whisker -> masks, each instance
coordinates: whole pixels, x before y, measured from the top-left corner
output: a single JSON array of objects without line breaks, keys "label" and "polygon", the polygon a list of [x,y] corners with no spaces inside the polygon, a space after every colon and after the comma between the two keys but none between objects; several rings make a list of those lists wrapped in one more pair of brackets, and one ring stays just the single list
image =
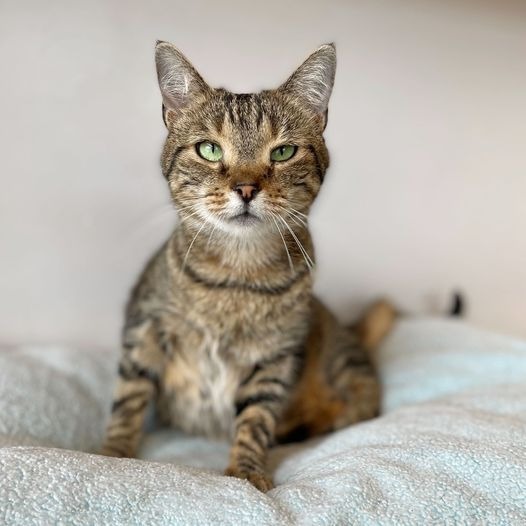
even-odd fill
[{"label": "whisker", "polygon": [[290,214],[287,215],[292,219],[295,224],[301,227],[307,227],[307,225],[296,218]]},{"label": "whisker", "polygon": [[208,250],[210,246],[211,240],[214,233],[218,226],[217,222],[212,229],[208,238],[206,245],[206,250]]},{"label": "whisker", "polygon": [[201,210],[199,208],[192,213],[188,215],[182,214],[180,214],[184,220],[187,220],[194,216],[198,214],[200,214]]},{"label": "whisker", "polygon": [[271,215],[275,225],[279,233],[286,251],[287,256],[290,268],[292,273],[294,273],[294,267],[291,256],[283,235],[280,229],[276,220],[275,213],[274,215],[271,211],[270,213]]},{"label": "whisker", "polygon": [[300,221],[303,226],[308,227],[308,225],[307,221],[303,219],[295,213],[289,210],[288,209],[288,214]]},{"label": "whisker", "polygon": [[193,208],[196,208],[200,202],[197,200],[193,202],[187,202],[180,204],[183,206],[177,205],[176,208],[178,210],[185,210]]},{"label": "whisker", "polygon": [[305,214],[299,211],[292,207],[290,207],[290,210],[294,212],[300,216],[304,218],[306,219],[304,220],[308,220],[308,216]]},{"label": "whisker", "polygon": [[165,215],[169,212],[174,213],[174,207],[172,203],[163,202],[143,211],[143,215],[137,217],[133,217],[129,223],[125,225],[128,230],[133,231],[140,227],[142,227],[152,221],[156,221],[160,215]]},{"label": "whisker", "polygon": [[295,223],[301,226],[308,228],[308,226],[307,222],[300,217],[295,215],[295,213],[280,205],[276,205],[295,221]]},{"label": "whisker", "polygon": [[201,226],[192,240],[186,253],[183,262],[182,269],[184,270],[186,267],[186,262],[192,248],[199,234],[203,229],[205,227],[206,223],[204,220]]},{"label": "whisker", "polygon": [[296,235],[288,224],[282,217],[278,216],[277,216],[285,225],[293,237],[304,258],[306,263],[310,270],[314,267],[314,263],[310,257],[310,256]]},{"label": "whisker", "polygon": [[196,204],[192,204],[185,206],[181,207],[177,207],[176,209],[179,215],[181,215],[189,211],[193,211],[198,210],[198,205]]}]

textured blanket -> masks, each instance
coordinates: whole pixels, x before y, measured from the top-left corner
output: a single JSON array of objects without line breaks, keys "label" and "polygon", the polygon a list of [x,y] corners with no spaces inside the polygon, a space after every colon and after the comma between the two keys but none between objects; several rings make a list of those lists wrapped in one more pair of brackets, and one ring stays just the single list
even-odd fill
[{"label": "textured blanket", "polygon": [[270,462],[277,488],[263,495],[246,482],[220,475],[227,462],[228,444],[182,435],[168,429],[149,432],[142,447],[141,460],[105,458],[91,453],[99,448],[110,403],[116,355],[108,352],[54,347],[23,347],[0,350],[0,524],[184,525],[189,524],[275,525],[342,524],[526,524],[526,343],[476,330],[451,320],[402,320],[376,355],[384,389],[382,417],[307,443],[278,448],[272,452]]}]

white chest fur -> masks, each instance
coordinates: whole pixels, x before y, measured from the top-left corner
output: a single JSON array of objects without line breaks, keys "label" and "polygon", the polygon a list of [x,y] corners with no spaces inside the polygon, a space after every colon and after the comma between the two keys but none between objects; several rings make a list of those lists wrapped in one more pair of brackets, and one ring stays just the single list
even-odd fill
[{"label": "white chest fur", "polygon": [[212,437],[225,437],[230,435],[235,414],[234,403],[236,390],[243,372],[229,361],[227,362],[221,352],[219,341],[205,336],[197,347],[177,351],[165,370],[162,401],[161,402],[162,413],[172,426],[190,433],[203,434]]}]

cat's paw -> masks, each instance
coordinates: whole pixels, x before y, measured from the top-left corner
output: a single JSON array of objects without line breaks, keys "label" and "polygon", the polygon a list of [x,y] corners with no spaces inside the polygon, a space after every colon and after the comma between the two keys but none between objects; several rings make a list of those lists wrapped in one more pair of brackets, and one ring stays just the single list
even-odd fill
[{"label": "cat's paw", "polygon": [[135,456],[135,452],[128,447],[120,444],[114,444],[109,442],[104,444],[98,452],[98,454],[105,456],[121,458],[132,458]]},{"label": "cat's paw", "polygon": [[234,466],[229,466],[225,471],[225,475],[247,480],[248,481],[259,490],[265,493],[270,490],[274,487],[272,480],[265,472],[257,470],[246,470],[240,469]]}]

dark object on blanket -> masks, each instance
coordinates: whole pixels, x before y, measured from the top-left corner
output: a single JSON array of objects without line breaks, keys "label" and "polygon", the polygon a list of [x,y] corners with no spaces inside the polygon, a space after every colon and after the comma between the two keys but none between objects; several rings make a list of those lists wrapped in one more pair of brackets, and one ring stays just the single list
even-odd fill
[{"label": "dark object on blanket", "polygon": [[459,291],[455,291],[453,295],[451,307],[449,312],[451,316],[458,317],[462,317],[465,313],[465,301],[463,296]]}]

